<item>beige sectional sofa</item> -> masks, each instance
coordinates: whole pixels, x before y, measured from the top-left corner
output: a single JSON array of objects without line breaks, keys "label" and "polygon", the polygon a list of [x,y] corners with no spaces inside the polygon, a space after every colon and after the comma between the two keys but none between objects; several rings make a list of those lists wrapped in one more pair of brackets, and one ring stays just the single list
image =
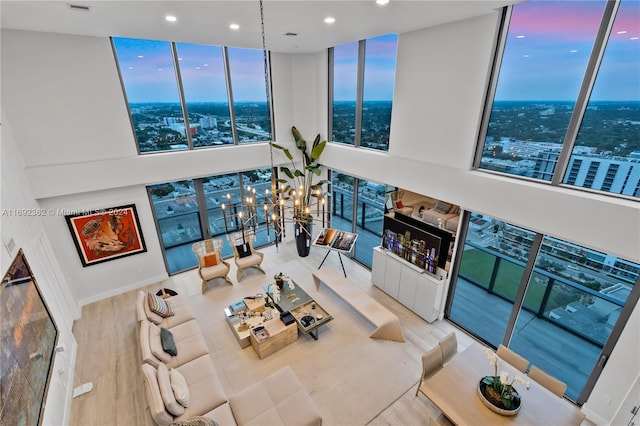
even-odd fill
[{"label": "beige sectional sofa", "polygon": [[[319,410],[291,368],[287,366],[244,390],[228,398],[220,381],[206,342],[189,304],[184,295],[167,298],[175,314],[165,318],[151,311],[149,307],[147,293],[139,291],[137,298],[137,313],[142,373],[144,377],[148,409],[154,421],[160,426],[165,426],[199,416],[207,417],[221,426],[232,425],[322,425],[322,419]],[[160,337],[160,326],[170,331],[178,353],[174,357],[164,351]],[[172,377],[176,371],[183,380],[173,384]],[[177,400],[184,402],[185,393],[190,400],[186,407]]]}]

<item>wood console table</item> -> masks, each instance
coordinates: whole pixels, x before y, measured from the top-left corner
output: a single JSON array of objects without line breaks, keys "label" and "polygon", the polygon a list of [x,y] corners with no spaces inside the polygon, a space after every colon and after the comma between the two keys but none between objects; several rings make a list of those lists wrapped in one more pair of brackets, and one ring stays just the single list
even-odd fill
[{"label": "wood console table", "polygon": [[419,391],[428,398],[453,422],[458,425],[580,425],[585,417],[579,408],[566,399],[557,396],[536,382],[525,376],[503,360],[499,361],[498,372],[506,371],[510,374],[516,374],[530,381],[531,385],[529,391],[521,385],[515,385],[522,398],[522,405],[518,414],[510,417],[498,415],[487,408],[479,398],[477,394],[478,383],[482,377],[493,374],[493,367],[489,362],[480,344],[475,343],[460,353],[456,354],[450,362],[429,379],[424,382]]}]

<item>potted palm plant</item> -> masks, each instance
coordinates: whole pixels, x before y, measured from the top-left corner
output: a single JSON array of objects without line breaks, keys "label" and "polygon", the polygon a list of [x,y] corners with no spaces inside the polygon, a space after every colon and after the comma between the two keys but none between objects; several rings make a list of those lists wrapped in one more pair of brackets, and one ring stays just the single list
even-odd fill
[{"label": "potted palm plant", "polygon": [[314,183],[314,178],[321,175],[321,169],[318,161],[326,145],[326,141],[321,141],[318,133],[310,147],[294,125],[291,130],[294,138],[296,147],[301,155],[302,168],[297,168],[294,157],[288,148],[271,142],[272,147],[281,150],[290,162],[291,166],[282,166],[278,169],[289,179],[282,178],[278,179],[279,183],[284,185],[280,190],[288,196],[292,203],[294,228],[298,253],[302,257],[309,255],[313,217],[311,207],[313,202],[318,203],[323,193],[322,185],[329,182],[328,180],[320,180]]}]

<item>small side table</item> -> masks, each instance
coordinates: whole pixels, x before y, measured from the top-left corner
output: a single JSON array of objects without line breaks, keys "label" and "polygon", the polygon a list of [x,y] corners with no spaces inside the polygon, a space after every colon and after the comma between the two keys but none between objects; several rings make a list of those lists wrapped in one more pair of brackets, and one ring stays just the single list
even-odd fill
[{"label": "small side table", "polygon": [[298,329],[296,321],[286,326],[279,318],[275,318],[261,324],[269,332],[269,336],[263,340],[259,340],[253,332],[250,333],[250,341],[259,358],[262,359],[271,354],[296,341],[298,337]]}]

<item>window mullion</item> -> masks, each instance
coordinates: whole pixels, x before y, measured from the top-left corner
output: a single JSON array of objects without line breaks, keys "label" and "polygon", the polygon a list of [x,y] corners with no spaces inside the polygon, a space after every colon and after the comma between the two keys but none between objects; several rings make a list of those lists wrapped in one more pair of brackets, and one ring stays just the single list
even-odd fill
[{"label": "window mullion", "polygon": [[362,119],[363,107],[364,79],[364,62],[365,58],[366,42],[365,40],[360,40],[358,47],[358,57],[357,78],[355,124],[354,147],[359,147],[361,142]]},{"label": "window mullion", "polygon": [[503,345],[508,347],[512,336],[514,332],[518,317],[521,311],[528,286],[532,276],[536,262],[537,257],[542,245],[543,235],[537,232],[534,237],[527,262],[516,294],[511,313],[502,342]]},{"label": "window mullion", "polygon": [[556,186],[561,184],[567,168],[587,106],[591,92],[595,83],[598,70],[606,48],[608,39],[612,29],[617,11],[620,4],[620,0],[610,0],[606,3],[603,15],[585,73],[571,118],[563,142],[562,150],[561,150],[551,183]]},{"label": "window mullion", "polygon": [[171,41],[171,49],[178,89],[179,96],[184,120],[185,136],[187,140],[188,144],[188,149],[193,149],[193,142],[192,142],[190,125],[184,92],[178,57],[176,43]]},{"label": "window mullion", "polygon": [[229,108],[231,129],[233,141],[234,146],[239,144],[238,135],[236,127],[235,111],[235,107],[233,101],[233,94],[230,74],[230,70],[228,52],[228,47],[224,45],[222,50],[224,70],[227,89]]},{"label": "window mullion", "polygon": [[330,47],[328,50],[328,127],[327,140],[333,141],[333,114],[334,92],[334,48]]}]

